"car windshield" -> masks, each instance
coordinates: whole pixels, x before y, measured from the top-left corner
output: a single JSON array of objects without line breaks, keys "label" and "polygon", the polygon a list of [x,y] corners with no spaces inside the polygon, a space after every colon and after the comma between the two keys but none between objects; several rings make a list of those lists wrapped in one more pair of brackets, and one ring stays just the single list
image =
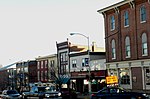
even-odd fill
[{"label": "car windshield", "polygon": [[56,87],[54,86],[49,86],[51,87],[46,87],[45,90],[47,92],[51,92],[56,91]]},{"label": "car windshield", "polygon": [[18,92],[14,90],[8,90],[7,92],[8,96],[10,94],[18,94]]}]

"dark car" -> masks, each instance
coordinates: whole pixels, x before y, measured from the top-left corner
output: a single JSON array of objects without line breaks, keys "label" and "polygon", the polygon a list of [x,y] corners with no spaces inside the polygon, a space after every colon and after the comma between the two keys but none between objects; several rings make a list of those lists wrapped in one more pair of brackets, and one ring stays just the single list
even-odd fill
[{"label": "dark car", "polygon": [[61,96],[61,92],[57,91],[56,92],[56,87],[54,86],[35,86],[31,88],[31,91],[27,92],[23,92],[23,94],[22,94],[24,99],[27,99],[29,97],[39,97],[39,99],[48,98],[54,98],[61,99],[62,97]]},{"label": "dark car", "polygon": [[68,88],[61,88],[61,94],[63,99],[77,99],[77,95],[75,90]]},{"label": "dark car", "polygon": [[5,99],[21,99],[23,97],[15,90],[4,90],[0,96],[0,98]]},{"label": "dark car", "polygon": [[106,87],[96,93],[91,95],[91,99],[150,99],[147,97],[149,96],[144,93],[132,92],[131,92],[127,90],[123,89],[125,88],[117,87]]},{"label": "dark car", "polygon": [[61,93],[60,91],[56,91],[56,87],[54,86],[51,86],[47,87],[39,87],[39,94],[38,95],[40,99],[47,98],[54,98],[61,99],[62,98]]}]

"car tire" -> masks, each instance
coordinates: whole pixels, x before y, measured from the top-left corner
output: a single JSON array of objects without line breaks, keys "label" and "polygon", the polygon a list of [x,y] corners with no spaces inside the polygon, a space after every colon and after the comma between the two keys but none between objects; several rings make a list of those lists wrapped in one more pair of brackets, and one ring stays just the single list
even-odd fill
[{"label": "car tire", "polygon": [[136,99],[136,97],[131,97],[131,99]]}]

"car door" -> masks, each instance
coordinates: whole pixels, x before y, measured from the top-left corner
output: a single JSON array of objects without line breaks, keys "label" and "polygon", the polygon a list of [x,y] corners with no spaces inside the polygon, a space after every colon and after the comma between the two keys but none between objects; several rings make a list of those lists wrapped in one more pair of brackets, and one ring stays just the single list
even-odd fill
[{"label": "car door", "polygon": [[109,90],[107,89],[108,88],[104,89],[98,92],[97,97],[97,99],[111,99],[110,96]]}]

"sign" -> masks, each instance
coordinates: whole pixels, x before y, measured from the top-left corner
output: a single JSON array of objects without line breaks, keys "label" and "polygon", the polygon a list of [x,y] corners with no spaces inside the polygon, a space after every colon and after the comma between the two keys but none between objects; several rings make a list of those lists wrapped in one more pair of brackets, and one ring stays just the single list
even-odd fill
[{"label": "sign", "polygon": [[107,84],[111,84],[118,83],[118,80],[117,76],[110,76],[106,77],[106,82]]}]

